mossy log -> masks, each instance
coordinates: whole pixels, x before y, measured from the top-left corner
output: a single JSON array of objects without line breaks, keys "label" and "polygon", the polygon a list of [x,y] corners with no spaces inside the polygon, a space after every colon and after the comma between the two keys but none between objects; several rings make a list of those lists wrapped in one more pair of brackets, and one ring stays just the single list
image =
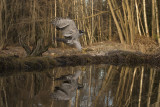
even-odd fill
[{"label": "mossy log", "polygon": [[152,66],[160,66],[160,57],[157,55],[150,55],[144,54],[137,52],[118,51],[117,51],[111,51],[107,53],[105,54],[107,55],[100,56],[82,55],[63,56],[52,58],[54,57],[25,57],[19,58],[15,56],[4,57],[0,57],[0,71],[2,72],[5,70],[11,70],[15,69],[24,70],[35,70],[46,69],[61,66],[75,66],[82,65],[101,64],[107,64],[120,65],[135,66],[143,64],[148,64]]}]

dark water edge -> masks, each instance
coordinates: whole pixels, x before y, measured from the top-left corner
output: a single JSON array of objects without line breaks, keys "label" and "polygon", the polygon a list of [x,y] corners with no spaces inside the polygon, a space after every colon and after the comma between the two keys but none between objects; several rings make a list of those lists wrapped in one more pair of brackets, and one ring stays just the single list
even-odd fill
[{"label": "dark water edge", "polygon": [[39,70],[46,69],[63,66],[71,66],[86,65],[99,64],[103,64],[122,65],[130,66],[145,65],[143,64],[148,65],[150,66],[159,68],[160,66],[160,59],[159,55],[152,55],[144,54],[137,52],[118,51],[112,51],[104,55],[99,56],[83,55],[73,55],[69,56],[51,57],[47,56],[39,57],[17,57],[13,56],[3,57],[1,55],[0,60],[0,71],[2,72],[6,70],[27,70],[25,71],[32,70]]}]

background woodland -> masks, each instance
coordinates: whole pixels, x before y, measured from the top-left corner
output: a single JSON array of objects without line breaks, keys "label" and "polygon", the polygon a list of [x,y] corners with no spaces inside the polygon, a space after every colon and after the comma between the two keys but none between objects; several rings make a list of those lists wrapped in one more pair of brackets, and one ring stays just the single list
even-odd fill
[{"label": "background woodland", "polygon": [[[78,28],[83,30],[87,32],[86,35],[81,38],[82,45],[89,45],[93,43],[109,40],[118,41],[122,43],[134,44],[135,38],[142,38],[148,37],[154,39],[158,43],[160,43],[159,25],[160,25],[159,19],[160,11],[160,0],[1,0],[0,3],[0,49],[6,49],[6,47],[11,45],[13,46],[22,45],[22,47],[33,46],[33,47],[37,44],[42,44],[38,47],[44,51],[45,51],[46,47],[64,47],[64,45],[56,42],[53,38],[57,37],[61,37],[61,32],[56,31],[55,27],[50,23],[56,17],[72,18],[75,21]],[[28,47],[28,51],[32,51],[29,49]]]}]

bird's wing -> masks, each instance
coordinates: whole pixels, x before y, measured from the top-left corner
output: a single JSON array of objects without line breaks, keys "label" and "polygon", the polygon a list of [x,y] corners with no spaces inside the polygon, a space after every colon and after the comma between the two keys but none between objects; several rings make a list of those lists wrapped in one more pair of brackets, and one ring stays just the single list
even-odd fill
[{"label": "bird's wing", "polygon": [[78,31],[78,30],[76,26],[74,21],[70,19],[66,18],[68,19],[59,18],[56,18],[56,19],[52,21],[53,25],[57,26],[55,27],[61,30],[63,34],[63,36],[67,37],[71,36],[72,38]]},{"label": "bird's wing", "polygon": [[52,23],[52,24],[58,28],[63,28],[69,25],[69,21],[66,19],[61,18],[57,18],[53,20]]},{"label": "bird's wing", "polygon": [[75,36],[77,32],[77,28],[75,29],[74,30],[71,26],[67,26],[69,27],[65,29],[61,32],[63,32],[63,36],[68,37],[74,37]]},{"label": "bird's wing", "polygon": [[77,40],[75,40],[74,43],[75,46],[80,52],[82,48],[80,42]]},{"label": "bird's wing", "polygon": [[69,20],[69,25],[62,30],[63,34],[63,36],[67,37],[71,36],[69,37],[73,37],[77,35],[78,32],[79,34],[79,32],[76,26],[74,21],[73,20]]},{"label": "bird's wing", "polygon": [[61,18],[56,18],[56,19],[52,21],[52,24],[61,29],[62,28],[64,28],[70,25],[73,25],[71,26],[76,28],[75,22],[73,20],[66,18],[67,19]]}]

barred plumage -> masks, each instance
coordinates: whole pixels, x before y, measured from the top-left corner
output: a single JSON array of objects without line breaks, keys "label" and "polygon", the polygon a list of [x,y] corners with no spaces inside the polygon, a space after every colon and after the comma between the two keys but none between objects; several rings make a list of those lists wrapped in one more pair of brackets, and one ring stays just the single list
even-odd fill
[{"label": "barred plumage", "polygon": [[74,21],[68,18],[64,19],[65,18],[56,18],[56,19],[52,21],[52,23],[55,27],[56,26],[57,29],[62,31],[62,35],[66,38],[56,38],[57,41],[63,42],[69,45],[74,45],[77,49],[81,51],[82,48],[80,43],[79,41],[79,37],[83,35],[84,33],[84,31],[80,30],[78,30],[76,26]]}]

